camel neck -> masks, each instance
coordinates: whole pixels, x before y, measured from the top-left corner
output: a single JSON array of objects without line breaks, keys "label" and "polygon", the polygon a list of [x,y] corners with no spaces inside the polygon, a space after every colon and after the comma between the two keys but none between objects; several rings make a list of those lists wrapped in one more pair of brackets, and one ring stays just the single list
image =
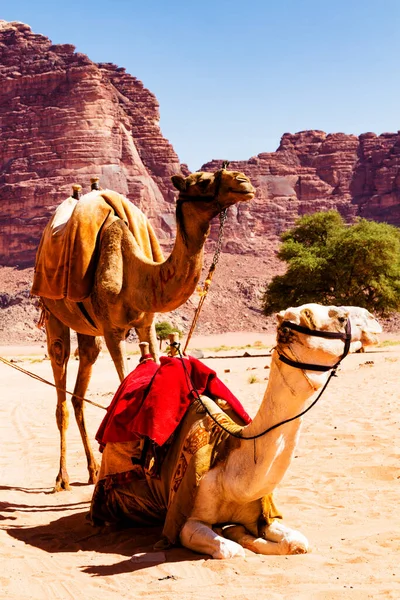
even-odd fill
[{"label": "camel neck", "polygon": [[[240,445],[240,451],[232,454],[227,465],[227,479],[229,483],[230,491],[236,498],[243,498],[247,501],[259,498],[264,495],[272,492],[282,479],[289,465],[298,442],[302,420],[299,418],[277,428],[255,440],[243,440]],[[243,437],[248,437],[256,435],[278,423],[295,416],[303,410],[306,402],[315,391],[315,387],[302,371],[281,363],[274,350],[271,365],[269,382],[260,407],[252,422],[243,429]],[[318,383],[328,376],[326,373],[318,375]],[[232,477],[232,472],[241,473],[240,477]]]},{"label": "camel neck", "polygon": [[[205,218],[201,219],[190,203],[182,207],[182,216],[177,223],[177,233],[173,249],[169,257],[163,263],[153,263],[147,262],[140,265],[141,274],[148,282],[145,289],[141,289],[137,299],[137,305],[144,312],[168,312],[175,309],[184,303],[194,291],[200,278],[203,261],[203,249],[210,230],[209,220]],[[132,265],[133,269],[138,266]]]},{"label": "camel neck", "polygon": [[[269,381],[260,407],[251,424],[247,426],[245,435],[255,435],[279,422],[292,418],[301,412],[307,399],[315,392],[317,388],[303,371],[287,365],[279,360],[277,352],[273,350]],[[280,428],[277,428],[276,432],[277,436],[281,434]],[[326,377],[325,373],[321,375]]]}]

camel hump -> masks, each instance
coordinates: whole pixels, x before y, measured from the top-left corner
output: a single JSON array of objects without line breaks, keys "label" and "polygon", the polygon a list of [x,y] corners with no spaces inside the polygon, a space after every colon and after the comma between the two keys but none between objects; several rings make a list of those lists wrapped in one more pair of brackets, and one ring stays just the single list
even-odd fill
[{"label": "camel hump", "polygon": [[[157,262],[163,262],[163,257],[158,241],[148,220],[139,208],[122,195],[111,190],[93,190],[78,199],[70,197],[59,206],[51,222],[45,229],[37,255],[32,294],[54,299],[67,298],[72,301],[82,301],[91,294],[98,265],[96,250],[101,237],[102,248],[105,233],[116,222],[120,222],[120,227],[113,228],[110,233],[111,247],[115,249],[115,256],[106,259],[105,273],[110,273],[109,269],[121,269],[121,276],[107,279],[107,292],[113,296],[121,291],[122,283],[122,263],[121,248],[116,248],[117,237],[120,243],[125,230],[121,227],[120,219],[131,232],[138,247],[147,259]],[[106,249],[105,254],[111,253]]]},{"label": "camel hump", "polygon": [[112,224],[108,226],[103,235],[101,247],[101,254],[96,273],[97,282],[109,299],[110,303],[121,293],[123,282],[123,258],[121,248],[122,239],[126,231],[124,224],[120,220],[116,220]]},{"label": "camel hump", "polygon": [[147,258],[156,262],[162,262],[164,258],[161,248],[153,229],[148,219],[140,209],[131,201],[122,195],[112,190],[101,190],[100,195],[107,204],[112,207],[114,213],[117,217],[125,222],[141,250]]}]

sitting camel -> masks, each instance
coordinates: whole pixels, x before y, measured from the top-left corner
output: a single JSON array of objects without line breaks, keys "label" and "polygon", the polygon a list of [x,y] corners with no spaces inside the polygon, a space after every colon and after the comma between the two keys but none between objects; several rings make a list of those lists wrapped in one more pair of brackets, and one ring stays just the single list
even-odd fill
[{"label": "sitting camel", "polygon": [[[66,466],[66,433],[68,418],[65,389],[67,364],[70,354],[70,329],[77,332],[80,363],[72,402],[87,458],[90,483],[94,483],[98,469],[87,434],[81,397],[85,396],[94,363],[100,351],[100,339],[103,335],[121,381],[127,374],[125,363],[125,339],[130,329],[134,327],[140,340],[149,342],[151,354],[157,359],[157,342],[154,325],[154,313],[172,311],[182,305],[193,293],[200,278],[203,260],[203,248],[210,231],[210,221],[222,211],[235,203],[251,200],[256,192],[249,180],[243,173],[221,169],[214,173],[198,172],[185,177],[177,174],[170,179],[179,191],[177,202],[177,230],[175,244],[170,256],[164,261],[153,231],[141,211],[133,206],[135,217],[140,218],[141,231],[145,230],[147,246],[153,248],[153,260],[146,255],[135,237],[122,218],[113,217],[111,224],[102,227],[95,241],[91,261],[94,271],[94,280],[88,297],[78,302],[62,296],[57,299],[40,292],[40,282],[34,280],[32,293],[40,296],[44,307],[48,349],[57,390],[58,403],[56,413],[61,439],[60,467],[54,490],[69,489],[69,479]],[[65,201],[72,211],[98,205],[104,200],[113,207],[130,202],[111,190],[95,190],[78,200],[71,198]],[[51,221],[44,232],[42,240],[58,234],[63,224],[56,226]],[[47,272],[39,271],[40,254],[45,245],[41,243],[36,261],[37,275],[46,283]],[[91,226],[90,211],[85,221],[87,228]],[[71,262],[73,268],[75,258],[80,252],[76,252]],[[82,248],[86,242],[83,236]]]},{"label": "sitting camel", "polygon": [[[91,516],[94,524],[103,522],[164,523],[163,534],[172,545],[179,540],[183,546],[219,559],[245,555],[243,547],[262,554],[294,554],[307,552],[310,546],[303,534],[284,525],[272,499],[272,494],[288,468],[299,439],[303,411],[309,398],[324,386],[352,345],[354,350],[360,347],[366,324],[349,318],[349,311],[341,307],[308,304],[295,308],[289,308],[278,315],[277,343],[273,351],[269,381],[262,403],[252,422],[240,427],[222,411],[217,402],[200,396],[192,403],[174,436],[157,478],[146,465],[152,464],[151,460],[138,461],[138,441],[111,444],[109,453],[106,444],[100,477],[92,499]],[[189,362],[188,358],[172,358],[181,362],[182,369]],[[203,452],[207,444],[212,448],[208,453]],[[222,431],[222,425],[233,434]]]}]

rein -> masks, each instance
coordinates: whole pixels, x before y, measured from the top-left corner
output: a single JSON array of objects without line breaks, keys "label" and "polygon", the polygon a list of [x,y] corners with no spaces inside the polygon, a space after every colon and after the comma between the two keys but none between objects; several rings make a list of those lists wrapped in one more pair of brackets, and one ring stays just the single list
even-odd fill
[{"label": "rein", "polygon": [[[218,200],[222,178],[222,174],[229,164],[229,161],[224,161],[221,168],[216,175],[216,188],[213,196],[207,198],[199,197],[197,200],[216,201],[219,211],[219,228],[217,244],[211,264],[201,292],[199,302],[194,314],[192,322],[188,333],[183,351],[185,353],[197,324],[202,308],[209,290],[216,267],[221,253],[223,237],[223,230],[227,216],[227,208],[223,209]],[[191,197],[183,198],[179,197],[177,201],[181,204],[190,201],[197,201],[196,198]],[[178,349],[180,355],[180,350]]]},{"label": "rein", "polygon": [[294,361],[282,354],[278,353],[279,359],[290,366],[303,370],[309,370],[325,372],[331,370],[328,378],[317,397],[307,408],[295,416],[280,422],[253,436],[245,437],[230,430],[218,422],[218,421],[203,402],[200,395],[195,387],[188,371],[181,351],[179,342],[174,342],[170,344],[177,349],[185,374],[188,383],[190,388],[190,392],[201,405],[210,418],[224,431],[234,437],[245,440],[254,440],[263,436],[275,429],[283,425],[293,421],[301,417],[314,407],[325,391],[333,376],[337,376],[336,372],[341,362],[349,353],[351,338],[351,326],[350,319],[347,320],[345,333],[327,332],[319,330],[313,330],[300,326],[289,321],[284,321],[279,329],[285,328],[294,330],[308,335],[330,339],[341,339],[344,343],[344,350],[342,355],[335,365],[329,366],[316,365]]},{"label": "rein", "polygon": [[53,387],[57,390],[61,391],[80,400],[102,409],[107,410],[107,407],[106,407],[86,398],[69,391],[64,388],[60,387],[36,374],[25,369],[13,363],[5,358],[0,356],[0,361],[6,365],[11,367],[33,378],[42,383],[44,383]]}]

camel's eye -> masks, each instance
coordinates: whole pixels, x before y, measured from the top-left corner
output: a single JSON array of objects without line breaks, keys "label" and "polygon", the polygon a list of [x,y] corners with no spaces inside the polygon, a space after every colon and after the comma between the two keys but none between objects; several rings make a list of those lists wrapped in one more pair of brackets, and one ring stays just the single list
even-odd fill
[{"label": "camel's eye", "polygon": [[199,181],[198,180],[198,185],[202,191],[206,190],[209,185],[210,181],[209,179],[204,179]]},{"label": "camel's eye", "polygon": [[241,176],[237,176],[236,179],[239,182],[248,182],[248,179],[245,177]]},{"label": "camel's eye", "polygon": [[338,317],[339,324],[340,323],[342,324],[346,322],[346,317],[340,316],[342,317]]}]

